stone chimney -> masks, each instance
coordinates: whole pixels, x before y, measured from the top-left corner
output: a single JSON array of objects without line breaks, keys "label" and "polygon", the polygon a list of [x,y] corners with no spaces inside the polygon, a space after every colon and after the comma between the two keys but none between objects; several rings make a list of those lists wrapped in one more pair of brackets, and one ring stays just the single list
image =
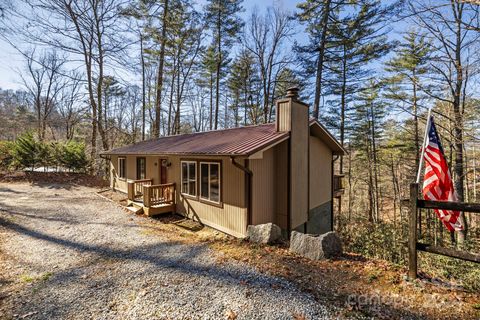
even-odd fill
[{"label": "stone chimney", "polygon": [[289,156],[288,175],[289,213],[288,229],[304,232],[304,224],[308,221],[309,199],[309,106],[298,100],[299,96],[299,91],[298,87],[290,87],[287,91],[285,98],[276,102],[276,130],[283,132],[290,132],[290,136],[288,150]]}]

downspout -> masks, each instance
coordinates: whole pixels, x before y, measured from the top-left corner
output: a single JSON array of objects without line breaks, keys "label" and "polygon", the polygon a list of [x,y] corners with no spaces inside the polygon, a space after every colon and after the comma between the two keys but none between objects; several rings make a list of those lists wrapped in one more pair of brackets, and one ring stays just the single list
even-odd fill
[{"label": "downspout", "polygon": [[334,223],[334,165],[335,161],[339,159],[340,156],[339,155],[335,155],[332,160],[331,171],[331,206],[331,222],[330,231],[333,231]]},{"label": "downspout", "polygon": [[287,167],[287,237],[290,241],[291,231],[291,139],[288,139],[288,146]]},{"label": "downspout", "polygon": [[240,163],[236,162],[235,157],[231,156],[230,159],[232,164],[236,167],[241,170],[245,173],[245,198],[247,213],[247,226],[252,224],[252,179],[253,173],[248,167],[248,159],[245,160],[245,164],[246,166],[241,165]]}]

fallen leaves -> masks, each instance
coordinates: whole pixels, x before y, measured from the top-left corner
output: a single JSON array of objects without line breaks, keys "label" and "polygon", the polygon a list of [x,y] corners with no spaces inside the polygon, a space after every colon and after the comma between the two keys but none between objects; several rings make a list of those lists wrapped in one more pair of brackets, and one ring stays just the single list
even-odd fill
[{"label": "fallen leaves", "polygon": [[234,311],[230,309],[226,311],[225,316],[227,320],[233,320],[237,319],[237,313],[234,312]]}]

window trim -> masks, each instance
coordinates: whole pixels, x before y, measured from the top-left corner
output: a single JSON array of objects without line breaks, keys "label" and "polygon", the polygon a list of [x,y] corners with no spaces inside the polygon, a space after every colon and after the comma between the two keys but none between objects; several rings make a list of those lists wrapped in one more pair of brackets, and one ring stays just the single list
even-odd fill
[{"label": "window trim", "polygon": [[[136,179],[138,180],[147,179],[147,164],[146,157],[136,157]],[[139,172],[139,160],[142,159],[143,159],[144,163],[144,178],[140,177]]]},{"label": "window trim", "polygon": [[220,181],[223,182],[223,159],[201,158],[180,158],[180,167],[179,171],[180,179],[180,184],[182,181],[182,162],[197,162],[197,172],[196,179],[197,183],[196,185],[197,191],[196,196],[191,196],[187,194],[181,193],[181,185],[180,188],[180,195],[185,198],[194,200],[204,204],[208,204],[208,205],[217,207],[223,209],[224,205],[223,204],[223,185],[221,182],[219,187],[220,191],[220,202],[214,202],[204,199],[199,196],[200,187],[199,186],[199,179],[200,175],[199,170],[199,162],[207,162],[218,163],[220,166]]},{"label": "window trim", "polygon": [[[180,162],[180,194],[186,197],[193,199],[198,199],[198,161],[194,160],[181,159]],[[187,163],[187,185],[189,189],[189,184],[190,182],[188,164],[195,164],[195,195],[192,195],[188,193],[184,193],[182,190],[183,184],[183,163]]]},{"label": "window trim", "polygon": [[[124,157],[118,157],[117,161],[118,169],[118,173],[117,175],[119,180],[126,181],[127,179],[127,158],[123,156]],[[124,174],[123,178],[120,174],[121,174],[121,167],[120,163],[122,159],[124,162],[124,168],[123,172]]]},{"label": "window trim", "polygon": [[[199,161],[199,179],[200,183],[199,184],[199,191],[198,193],[200,201],[211,204],[220,205],[222,202],[222,165],[221,161],[210,161],[203,160]],[[218,171],[219,169],[218,176],[219,180],[218,187],[219,196],[218,197],[218,201],[214,201],[209,198],[206,198],[202,197],[202,191],[201,170],[201,165],[203,164],[207,164],[208,166],[208,186],[209,190],[208,193],[210,198],[210,184],[211,186],[210,178],[210,165],[213,164],[218,165]]]}]

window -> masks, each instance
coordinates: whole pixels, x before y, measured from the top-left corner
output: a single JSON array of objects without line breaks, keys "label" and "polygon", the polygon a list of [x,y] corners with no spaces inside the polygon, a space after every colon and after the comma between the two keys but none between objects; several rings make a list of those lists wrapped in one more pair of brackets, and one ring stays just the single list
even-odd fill
[{"label": "window", "polygon": [[220,202],[220,164],[216,162],[200,162],[200,178],[201,182],[200,187],[200,195],[201,199],[202,199],[218,203]]},{"label": "window", "polygon": [[118,161],[118,174],[119,178],[121,178],[125,179],[126,177],[126,158],[119,158]]},{"label": "window", "polygon": [[146,179],[146,159],[143,157],[139,158],[137,158],[137,179]]},{"label": "window", "polygon": [[181,161],[181,192],[188,195],[192,196],[196,196],[196,186],[197,188],[196,181],[196,171],[197,163],[194,161]]}]

